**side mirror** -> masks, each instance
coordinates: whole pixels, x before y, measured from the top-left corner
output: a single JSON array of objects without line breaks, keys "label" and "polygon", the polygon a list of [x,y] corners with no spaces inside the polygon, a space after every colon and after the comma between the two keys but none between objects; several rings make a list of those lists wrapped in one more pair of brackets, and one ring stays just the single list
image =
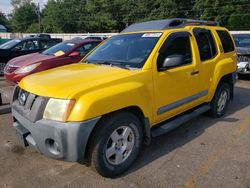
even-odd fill
[{"label": "side mirror", "polygon": [[161,66],[159,68],[160,71],[164,71],[170,68],[177,67],[182,65],[184,61],[184,59],[183,55],[171,55],[167,57],[166,57],[163,62]]},{"label": "side mirror", "polygon": [[70,55],[69,53],[69,57],[76,58],[74,57],[79,57],[80,56],[80,52],[72,52]]}]

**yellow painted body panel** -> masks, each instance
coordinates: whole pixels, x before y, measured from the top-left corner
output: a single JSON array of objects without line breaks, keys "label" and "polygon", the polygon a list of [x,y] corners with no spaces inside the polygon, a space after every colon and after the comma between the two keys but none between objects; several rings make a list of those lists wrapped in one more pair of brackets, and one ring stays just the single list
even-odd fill
[{"label": "yellow painted body panel", "polygon": [[[220,49],[221,43],[219,37],[217,36],[216,29],[225,30],[224,28],[218,27],[196,26],[186,26],[185,28],[162,30],[164,31],[152,31],[138,32],[136,33],[157,32],[162,32],[162,35],[147,60],[142,69],[134,70],[127,70],[115,67],[111,67],[106,65],[80,64],[75,64],[61,67],[34,74],[24,78],[19,84],[21,88],[37,95],[54,98],[69,99],[75,99],[76,102],[67,121],[83,121],[121,109],[132,106],[139,107],[150,122],[151,126],[177,115],[202,103],[211,101],[220,80],[223,76],[236,71],[236,51],[226,54],[222,53]],[[180,32],[185,31],[191,34],[191,42],[193,63],[188,65],[161,72],[157,71],[156,63],[159,49],[170,34],[178,31]],[[217,46],[218,52],[216,58],[204,62],[200,62],[199,53],[195,38],[192,31],[194,27],[204,28],[208,28],[212,30]],[[205,90],[209,91],[207,95],[201,98],[159,115],[156,111],[161,107],[173,103],[198,93]],[[200,73],[196,76],[191,76],[190,73],[197,69]]]}]

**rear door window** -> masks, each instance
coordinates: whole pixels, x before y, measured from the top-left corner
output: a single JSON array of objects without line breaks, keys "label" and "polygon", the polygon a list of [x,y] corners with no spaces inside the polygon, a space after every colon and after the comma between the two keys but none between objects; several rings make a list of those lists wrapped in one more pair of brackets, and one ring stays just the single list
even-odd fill
[{"label": "rear door window", "polygon": [[89,52],[96,46],[99,44],[97,43],[87,43],[89,44],[85,44],[75,50],[76,51],[80,52],[80,56],[84,56],[85,55]]},{"label": "rear door window", "polygon": [[56,44],[57,44],[55,41],[51,40],[40,40],[40,48],[43,49],[47,49],[55,45]]},{"label": "rear door window", "polygon": [[217,33],[221,41],[223,47],[224,53],[226,53],[234,51],[234,45],[232,39],[227,31],[223,30],[217,30]]},{"label": "rear door window", "polygon": [[38,40],[27,40],[25,41],[24,41],[17,45],[15,48],[22,51],[26,51],[39,49],[39,45]]},{"label": "rear door window", "polygon": [[205,61],[211,59],[212,59],[216,56],[217,52],[214,39],[210,30],[198,28],[195,28],[193,31],[193,32],[195,36],[199,51],[200,55],[200,57],[201,61]]}]

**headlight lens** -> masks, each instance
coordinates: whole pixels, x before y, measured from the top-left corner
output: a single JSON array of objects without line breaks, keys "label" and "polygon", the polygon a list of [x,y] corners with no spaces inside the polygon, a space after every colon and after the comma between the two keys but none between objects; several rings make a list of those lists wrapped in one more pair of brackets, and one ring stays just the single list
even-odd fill
[{"label": "headlight lens", "polygon": [[32,71],[40,65],[42,63],[37,63],[23,67],[21,67],[14,72],[17,74],[21,74],[28,73]]},{"label": "headlight lens", "polygon": [[53,120],[66,122],[67,118],[68,118],[73,107],[75,102],[75,100],[68,100],[58,99],[54,99],[50,98],[48,102],[44,112],[43,117],[44,119],[48,119]]}]

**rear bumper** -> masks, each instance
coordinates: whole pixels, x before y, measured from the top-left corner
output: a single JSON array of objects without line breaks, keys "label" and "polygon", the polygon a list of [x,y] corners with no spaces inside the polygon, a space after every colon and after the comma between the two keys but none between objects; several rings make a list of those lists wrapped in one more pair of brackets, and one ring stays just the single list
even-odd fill
[{"label": "rear bumper", "polygon": [[85,151],[89,137],[94,127],[100,118],[100,117],[95,118],[87,121],[81,122],[66,122],[66,123],[43,119],[39,120],[34,123],[30,121],[21,115],[14,109],[12,109],[12,113],[15,121],[13,125],[15,128],[20,141],[26,146],[30,146],[34,148],[39,152],[50,158],[66,160],[67,161],[84,162]]}]

